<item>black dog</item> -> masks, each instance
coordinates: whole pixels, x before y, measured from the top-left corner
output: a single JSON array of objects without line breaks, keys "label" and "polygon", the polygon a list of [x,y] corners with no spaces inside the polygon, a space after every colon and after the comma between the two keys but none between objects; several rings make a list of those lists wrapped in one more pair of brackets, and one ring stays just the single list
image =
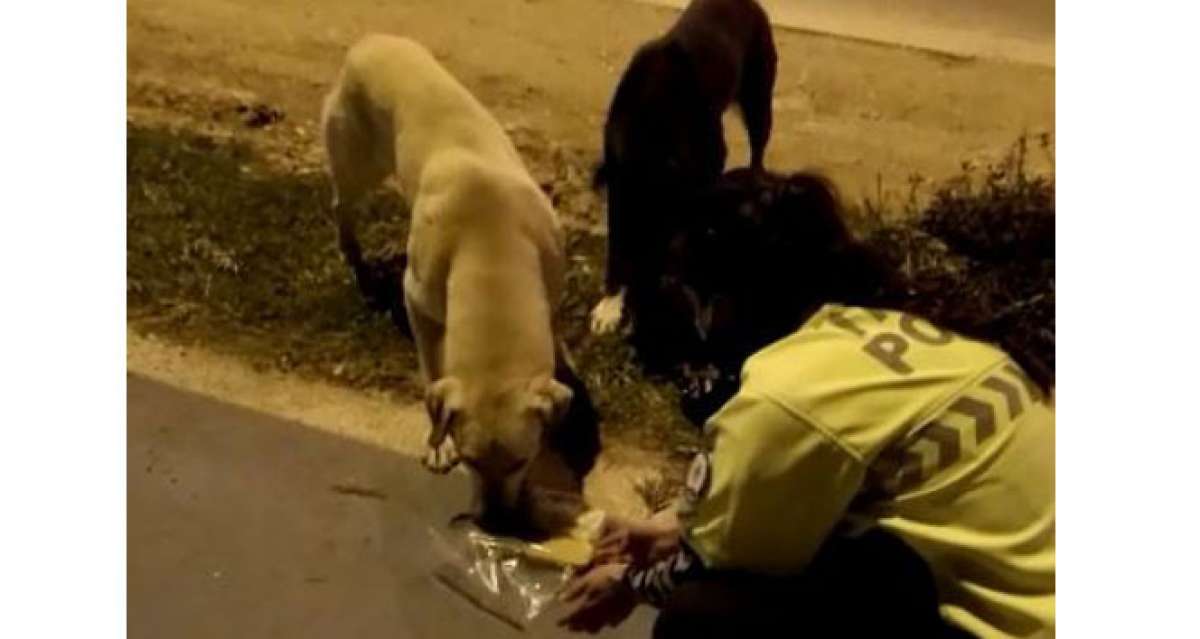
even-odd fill
[{"label": "black dog", "polygon": [[743,168],[727,172],[714,186],[698,193],[689,206],[694,212],[670,242],[668,258],[660,284],[660,299],[686,299],[686,305],[676,305],[674,312],[685,316],[659,320],[677,327],[690,324],[692,331],[681,339],[678,327],[673,340],[687,340],[687,352],[680,363],[694,370],[709,370],[706,377],[684,381],[685,412],[691,420],[701,422],[735,390],[741,365],[751,354],[791,332],[824,300],[835,299],[847,303],[871,299],[888,281],[890,270],[884,260],[854,238],[844,223],[839,196],[831,182],[819,174],[805,172],[783,175]]},{"label": "black dog", "polygon": [[727,153],[721,119],[726,108],[737,102],[751,144],[751,166],[761,169],[772,122],[771,100],[775,80],[777,57],[767,16],[754,0],[693,0],[667,34],[642,46],[635,54],[615,90],[604,131],[604,159],[596,174],[596,186],[608,186],[608,253],[605,297],[592,312],[592,331],[604,333],[617,327],[628,294],[636,331],[645,318],[657,312],[652,309],[669,239],[681,223],[684,197],[717,181],[723,170]]}]

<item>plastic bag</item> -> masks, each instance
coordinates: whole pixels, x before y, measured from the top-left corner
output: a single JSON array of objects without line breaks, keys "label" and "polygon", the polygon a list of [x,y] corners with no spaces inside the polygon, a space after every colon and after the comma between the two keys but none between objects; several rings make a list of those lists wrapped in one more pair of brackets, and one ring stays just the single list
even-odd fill
[{"label": "plastic bag", "polygon": [[519,630],[523,630],[552,604],[569,579],[574,567],[587,562],[603,514],[590,512],[581,517],[575,528],[566,535],[542,544],[491,535],[464,521],[452,525],[446,530],[429,529],[440,561],[433,574],[437,580],[475,605]]}]

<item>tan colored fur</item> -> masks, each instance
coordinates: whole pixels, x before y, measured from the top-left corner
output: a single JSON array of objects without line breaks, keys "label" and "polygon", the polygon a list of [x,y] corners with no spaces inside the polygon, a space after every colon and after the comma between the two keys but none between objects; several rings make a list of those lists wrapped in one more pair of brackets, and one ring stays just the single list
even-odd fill
[{"label": "tan colored fur", "polygon": [[551,320],[562,290],[564,270],[563,233],[554,209],[529,174],[514,146],[492,115],[419,44],[402,38],[373,34],[351,47],[343,70],[322,111],[322,127],[334,188],[334,210],[340,236],[354,238],[354,205],[391,173],[412,209],[408,267],[404,281],[405,303],[415,337],[433,425],[427,466],[445,472],[461,457],[480,475],[486,487],[511,506],[528,463],[539,452],[544,428],[551,427],[570,401],[570,391],[553,380],[556,336]]}]

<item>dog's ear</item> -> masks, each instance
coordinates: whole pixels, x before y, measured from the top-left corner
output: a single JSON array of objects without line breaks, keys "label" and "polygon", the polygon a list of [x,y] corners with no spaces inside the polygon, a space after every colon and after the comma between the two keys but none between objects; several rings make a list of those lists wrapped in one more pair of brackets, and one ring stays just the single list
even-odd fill
[{"label": "dog's ear", "polygon": [[425,403],[435,433],[443,433],[452,426],[455,419],[462,409],[463,401],[463,392],[461,383],[456,377],[445,377],[429,385],[426,390]]},{"label": "dog's ear", "polygon": [[574,394],[569,387],[549,377],[541,377],[532,381],[528,387],[527,408],[536,413],[545,426],[553,426],[561,422],[570,407]]}]

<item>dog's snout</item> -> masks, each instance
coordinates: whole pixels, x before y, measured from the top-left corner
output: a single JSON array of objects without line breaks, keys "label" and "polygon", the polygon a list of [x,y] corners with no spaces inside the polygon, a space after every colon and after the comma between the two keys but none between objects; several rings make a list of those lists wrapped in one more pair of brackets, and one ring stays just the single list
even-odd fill
[{"label": "dog's snout", "polygon": [[463,453],[463,460],[468,466],[482,477],[491,480],[499,481],[519,471],[528,463],[528,459],[516,454],[497,442],[491,442],[480,450],[469,450]]}]

